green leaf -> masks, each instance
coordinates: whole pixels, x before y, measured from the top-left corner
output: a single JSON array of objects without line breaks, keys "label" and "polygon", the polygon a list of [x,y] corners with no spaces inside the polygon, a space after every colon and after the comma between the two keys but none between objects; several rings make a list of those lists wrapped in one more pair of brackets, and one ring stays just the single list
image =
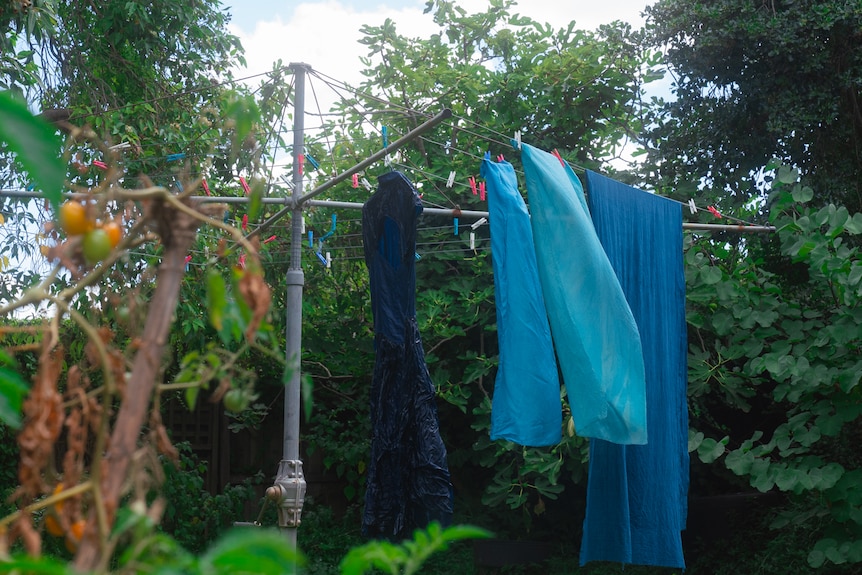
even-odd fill
[{"label": "green leaf", "polygon": [[65,179],[65,167],[60,155],[60,144],[53,128],[42,119],[32,115],[24,103],[16,99],[8,92],[0,92],[0,141],[5,141],[33,180],[37,183],[42,193],[50,202],[55,213],[58,211]]},{"label": "green leaf", "polygon": [[207,273],[207,287],[206,291],[207,299],[207,306],[211,325],[218,331],[222,331],[224,312],[227,304],[226,297],[226,286],[223,278],[216,270],[211,268]]},{"label": "green leaf", "polygon": [[777,177],[780,182],[788,185],[797,182],[799,176],[799,172],[797,168],[791,166],[783,165],[779,167]]},{"label": "green leaf", "polygon": [[214,545],[201,559],[202,566],[212,566],[215,573],[227,575],[283,575],[284,573],[295,572],[297,565],[303,562],[301,555],[289,547],[287,539],[276,530],[256,529],[234,529]]},{"label": "green leaf", "polygon": [[793,200],[799,203],[805,203],[809,201],[813,198],[813,190],[811,187],[798,185],[793,188],[792,194]]},{"label": "green leaf", "polygon": [[28,556],[14,556],[11,559],[0,561],[0,573],[26,573],[29,575],[72,575],[77,572],[69,566],[66,562],[62,562],[48,556],[36,558]]},{"label": "green leaf", "polygon": [[725,446],[728,440],[728,436],[720,441],[717,441],[711,438],[705,438],[697,449],[699,458],[705,463],[711,463],[725,453]]},{"label": "green leaf", "polygon": [[826,557],[825,553],[823,551],[815,549],[810,552],[808,556],[808,562],[811,567],[815,568],[819,568],[825,563]]},{"label": "green leaf", "polygon": [[12,357],[0,349],[0,421],[17,430],[21,424],[21,411],[24,398],[28,392],[28,387],[15,369],[15,363]]}]

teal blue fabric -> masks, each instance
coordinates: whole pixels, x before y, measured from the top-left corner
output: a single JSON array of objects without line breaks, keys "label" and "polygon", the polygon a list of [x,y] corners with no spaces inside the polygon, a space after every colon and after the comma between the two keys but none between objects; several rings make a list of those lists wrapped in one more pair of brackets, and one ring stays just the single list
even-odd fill
[{"label": "teal blue fabric", "polygon": [[562,412],[558,372],[547,315],[537,271],[536,256],[527,208],[517,186],[517,179],[512,165],[507,162],[494,163],[487,159],[482,162],[480,173],[487,184],[499,355],[492,404],[490,439],[503,439],[527,446],[547,446],[559,443],[561,436]]},{"label": "teal blue fabric", "polygon": [[684,568],[681,534],[686,522],[689,467],[688,440],[685,296],[682,238],[682,210],[678,203],[628,186],[588,171],[586,177],[591,212],[596,232],[617,275],[640,331],[644,351],[649,439],[648,445],[619,445],[599,440],[591,440],[586,512],[580,556],[581,565],[596,560]]},{"label": "teal blue fabric", "polygon": [[577,433],[583,437],[597,438],[620,444],[645,444],[647,440],[647,421],[643,354],[638,330],[617,278],[595,233],[577,176],[553,155],[522,143],[522,154],[540,282],[549,317],[551,330]]}]

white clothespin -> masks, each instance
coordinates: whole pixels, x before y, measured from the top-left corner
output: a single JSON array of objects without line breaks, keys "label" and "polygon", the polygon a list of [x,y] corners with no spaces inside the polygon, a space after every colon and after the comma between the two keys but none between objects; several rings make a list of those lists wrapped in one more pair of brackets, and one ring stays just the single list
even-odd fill
[{"label": "white clothespin", "polygon": [[475,232],[471,230],[469,234],[469,248],[474,251],[475,251]]},{"label": "white clothespin", "polygon": [[372,187],[371,185],[365,177],[361,178],[360,182],[368,191],[372,191]]},{"label": "white clothespin", "polygon": [[331,253],[327,251],[325,255],[326,261],[326,269],[331,269],[332,258],[331,257]]},{"label": "white clothespin", "polygon": [[449,175],[447,180],[446,187],[448,188],[452,188],[456,175],[456,171],[452,170]]},{"label": "white clothespin", "polygon": [[131,144],[127,142],[122,142],[111,147],[107,148],[112,151],[120,151],[125,150],[131,148]]},{"label": "white clothespin", "polygon": [[469,246],[471,250],[475,251],[475,232],[478,228],[487,223],[487,218],[483,217],[471,224],[471,230],[469,236]]},{"label": "white clothespin", "polygon": [[688,204],[691,214],[693,215],[697,213],[698,209],[695,204],[694,199],[689,199]]},{"label": "white clothespin", "polygon": [[303,236],[306,232],[306,224],[304,216],[302,216],[301,219],[301,229]]},{"label": "white clothespin", "polygon": [[518,150],[522,149],[521,148],[521,133],[519,130],[514,132],[514,148]]}]

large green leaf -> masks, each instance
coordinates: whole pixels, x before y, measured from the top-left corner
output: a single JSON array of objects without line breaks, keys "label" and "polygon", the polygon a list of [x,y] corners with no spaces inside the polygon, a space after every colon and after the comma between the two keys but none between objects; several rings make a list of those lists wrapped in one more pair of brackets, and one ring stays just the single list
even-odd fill
[{"label": "large green leaf", "polygon": [[16,371],[13,359],[0,349],[0,421],[13,428],[21,427],[21,407],[28,390],[28,386]]},{"label": "large green leaf", "polygon": [[16,154],[20,163],[39,187],[45,197],[49,200],[56,211],[61,199],[65,176],[65,167],[61,158],[60,145],[54,129],[46,122],[30,113],[25,104],[12,96],[9,92],[0,92],[0,141],[6,142],[10,150]]}]

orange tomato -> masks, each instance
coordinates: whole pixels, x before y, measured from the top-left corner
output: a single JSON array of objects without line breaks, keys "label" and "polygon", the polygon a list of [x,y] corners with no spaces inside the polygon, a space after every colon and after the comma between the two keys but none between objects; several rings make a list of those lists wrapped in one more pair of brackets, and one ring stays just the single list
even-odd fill
[{"label": "orange tomato", "polygon": [[46,530],[49,534],[53,536],[58,537],[63,535],[63,531],[62,527],[60,523],[54,515],[50,514],[45,517],[45,526]]},{"label": "orange tomato", "polygon": [[103,225],[102,228],[107,234],[112,248],[116,247],[119,243],[122,237],[122,228],[118,223],[114,221],[110,221]]},{"label": "orange tomato", "polygon": [[70,553],[75,553],[80,542],[83,536],[86,525],[86,521],[82,519],[72,524],[68,533],[66,534],[65,545],[67,549]]},{"label": "orange tomato", "polygon": [[88,218],[85,206],[77,201],[71,200],[66,202],[60,207],[59,218],[60,227],[70,236],[81,235],[86,233],[92,229],[94,225],[92,221]]}]

